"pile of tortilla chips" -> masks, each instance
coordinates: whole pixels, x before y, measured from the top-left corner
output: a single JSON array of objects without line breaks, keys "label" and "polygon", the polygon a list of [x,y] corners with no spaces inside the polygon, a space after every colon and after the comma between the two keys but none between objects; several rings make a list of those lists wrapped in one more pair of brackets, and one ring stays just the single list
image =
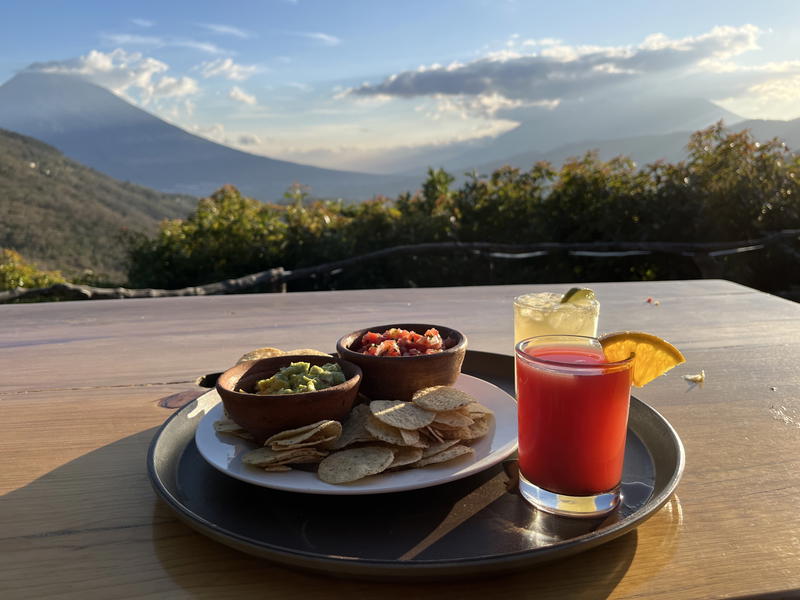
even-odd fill
[{"label": "pile of tortilla chips", "polygon": [[308,355],[331,356],[330,354],[315,349],[305,348],[286,351],[272,347],[263,347],[247,352],[238,359],[236,364],[248,361],[279,356]]},{"label": "pile of tortilla chips", "polygon": [[[242,462],[271,472],[291,470],[292,466],[317,465],[317,476],[329,484],[346,484],[381,472],[420,467],[445,462],[475,452],[468,443],[487,434],[491,430],[492,411],[465,392],[449,386],[436,386],[419,390],[409,402],[390,400],[376,400],[354,406],[344,423],[329,420],[278,433],[267,439],[264,445],[243,455]],[[248,434],[231,421],[226,419],[215,423],[216,431],[248,438]]]}]

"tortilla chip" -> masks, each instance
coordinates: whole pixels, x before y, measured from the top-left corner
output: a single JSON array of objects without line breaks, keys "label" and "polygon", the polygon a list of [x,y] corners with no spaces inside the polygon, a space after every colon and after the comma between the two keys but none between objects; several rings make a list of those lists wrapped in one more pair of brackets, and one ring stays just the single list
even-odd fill
[{"label": "tortilla chip", "polygon": [[260,467],[293,464],[298,464],[317,463],[327,456],[327,452],[317,450],[313,448],[303,448],[275,451],[267,447],[261,447],[246,453],[242,457],[242,463]]},{"label": "tortilla chip", "polygon": [[493,415],[487,414],[480,418],[476,418],[473,424],[469,425],[467,428],[469,431],[469,435],[461,439],[470,440],[481,438],[490,432]]},{"label": "tortilla chip", "polygon": [[394,400],[374,400],[369,405],[372,413],[376,418],[388,425],[402,429],[413,430],[419,429],[431,424],[436,416],[433,412],[424,409],[410,402],[406,402]]},{"label": "tortilla chip", "polygon": [[434,386],[418,390],[412,397],[412,402],[424,409],[437,412],[454,410],[476,401],[473,397],[467,393],[450,386]]},{"label": "tortilla chip", "polygon": [[443,451],[459,443],[461,440],[455,439],[453,440],[447,440],[434,444],[423,450],[422,458],[426,458]]},{"label": "tortilla chip", "polygon": [[394,427],[383,422],[370,413],[368,414],[365,426],[375,439],[397,446],[410,446],[425,447],[427,444],[421,440],[410,444],[406,442],[401,433],[399,428]]},{"label": "tortilla chip", "polygon": [[283,355],[283,351],[277,348],[271,347],[265,347],[256,349],[246,353],[239,358],[236,364],[248,361]]},{"label": "tortilla chip", "polygon": [[217,433],[230,434],[248,440],[253,440],[254,436],[230,419],[228,418],[224,418],[214,422],[213,426]]},{"label": "tortilla chip", "polygon": [[332,442],[339,438],[342,432],[342,425],[338,421],[332,420],[324,420],[301,427],[277,433],[267,439],[264,445],[269,447],[274,450],[289,449],[316,446],[323,443]]},{"label": "tortilla chip", "polygon": [[422,458],[424,450],[422,448],[406,447],[394,447],[392,449],[394,453],[394,459],[388,468],[393,469],[414,464]]},{"label": "tortilla chip", "polygon": [[461,410],[465,411],[469,416],[484,414],[493,415],[494,413],[491,409],[476,401],[463,407]]},{"label": "tortilla chip", "polygon": [[340,484],[352,482],[384,471],[394,461],[394,453],[390,448],[383,446],[364,446],[364,447],[345,449],[330,455],[320,462],[317,474],[322,481],[332,484]]},{"label": "tortilla chip", "polygon": [[420,443],[420,436],[419,431],[415,430],[398,429],[399,432],[406,446],[415,446],[419,447]]},{"label": "tortilla chip", "polygon": [[439,443],[443,442],[443,438],[441,436],[438,431],[430,426],[423,429],[423,431],[427,437],[432,438],[435,442]]},{"label": "tortilla chip", "polygon": [[335,440],[323,443],[320,447],[333,450],[338,450],[359,442],[375,441],[375,437],[366,429],[366,422],[371,413],[368,406],[364,404],[359,404],[354,406],[349,415],[342,425],[342,431],[339,437]]},{"label": "tortilla chip", "polygon": [[332,357],[332,355],[328,353],[314,349],[304,348],[306,349],[296,349],[283,352],[283,355],[291,356],[300,355],[310,355],[325,356]]},{"label": "tortilla chip", "polygon": [[466,415],[462,412],[463,408],[457,410],[436,412],[433,425],[437,427],[442,425],[453,428],[465,427],[470,425],[475,421],[468,415]]},{"label": "tortilla chip", "polygon": [[432,464],[437,464],[449,461],[468,454],[474,454],[474,449],[468,446],[460,445],[455,445],[443,451],[420,460],[414,465],[419,468]]}]

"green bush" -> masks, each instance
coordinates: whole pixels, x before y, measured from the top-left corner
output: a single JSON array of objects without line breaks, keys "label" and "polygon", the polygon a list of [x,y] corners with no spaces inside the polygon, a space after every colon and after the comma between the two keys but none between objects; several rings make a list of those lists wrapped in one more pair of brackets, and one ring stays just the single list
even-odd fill
[{"label": "green bush", "polygon": [[[138,237],[131,246],[129,279],[137,287],[178,287],[207,283],[279,266],[290,270],[329,262],[397,245],[447,241],[512,243],[559,242],[672,242],[735,241],[751,239],[779,229],[800,228],[800,160],[777,140],[759,145],[747,132],[730,134],[719,124],[691,135],[686,160],[675,164],[659,162],[640,168],[624,157],[603,162],[593,153],[569,160],[558,170],[546,163],[535,164],[528,172],[506,166],[485,177],[472,174],[454,190],[454,177],[442,170],[431,170],[419,193],[404,194],[393,200],[379,197],[360,204],[312,200],[302,188],[292,188],[285,205],[265,204],[244,197],[230,185],[201,201],[189,219],[164,222],[156,238]],[[328,277],[291,283],[291,289],[427,286],[505,283],[694,278],[702,276],[691,257],[654,253],[648,255],[597,259],[552,252],[545,258],[502,260],[474,254],[421,255],[391,258],[369,266],[349,269]],[[770,247],[762,252],[719,259],[720,276],[770,291],[800,280],[795,247]]]},{"label": "green bush", "polygon": [[0,252],[0,290],[11,290],[18,287],[27,288],[39,288],[48,287],[57,283],[64,283],[66,279],[57,271],[48,271],[42,270],[27,261],[17,252],[13,250],[2,248]]}]

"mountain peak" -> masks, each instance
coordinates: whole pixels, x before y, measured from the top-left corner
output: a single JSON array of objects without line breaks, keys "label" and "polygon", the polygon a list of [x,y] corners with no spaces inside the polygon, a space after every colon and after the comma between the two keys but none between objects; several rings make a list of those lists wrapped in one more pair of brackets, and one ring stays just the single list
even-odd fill
[{"label": "mountain peak", "polygon": [[411,179],[323,169],[246,153],[199,137],[162,120],[109,91],[78,76],[29,71],[19,73],[0,87],[0,126],[49,143],[70,157],[118,179],[130,181],[166,192],[207,195],[227,183],[235,184],[243,193],[264,200],[278,200],[295,181],[309,185],[317,196],[338,196],[359,200],[379,194],[393,194],[418,184]]}]

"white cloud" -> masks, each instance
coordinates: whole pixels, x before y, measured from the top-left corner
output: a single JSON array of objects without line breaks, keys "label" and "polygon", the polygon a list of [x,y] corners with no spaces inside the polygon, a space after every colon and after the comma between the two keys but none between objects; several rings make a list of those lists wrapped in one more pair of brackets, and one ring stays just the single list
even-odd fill
[{"label": "white cloud", "polygon": [[124,45],[130,45],[147,46],[162,47],[167,45],[166,41],[162,38],[155,36],[147,36],[132,34],[103,34],[102,36],[108,43],[121,46]]},{"label": "white cloud", "polygon": [[597,90],[629,82],[664,76],[669,72],[707,71],[714,65],[756,48],[760,30],[751,24],[740,27],[716,27],[702,35],[671,40],[663,34],[650,35],[639,46],[610,46],[568,45],[554,39],[522,40],[514,35],[501,51],[487,53],[482,57],[463,64],[455,63],[446,67],[435,64],[391,75],[379,83],[366,83],[346,91],[346,95],[361,97],[377,96],[399,98],[426,97],[440,99],[448,96],[453,102],[441,104],[446,108],[490,117],[499,111],[521,105],[551,104],[566,98],[578,98]]},{"label": "white cloud", "polygon": [[462,95],[455,96],[441,95],[434,96],[436,103],[434,110],[426,112],[427,116],[437,120],[449,115],[454,114],[465,120],[477,117],[488,119],[494,119],[498,112],[523,107],[537,107],[545,109],[555,109],[559,104],[559,100],[555,99],[549,100],[540,100],[533,102],[526,102],[507,98],[497,93],[474,96]]},{"label": "white cloud", "polygon": [[302,32],[295,34],[319,42],[327,46],[336,46],[341,44],[342,40],[335,36],[329,34],[318,32]]},{"label": "white cloud", "polygon": [[800,73],[789,77],[769,79],[751,86],[739,95],[720,99],[714,101],[719,105],[746,118],[755,118],[785,120],[794,119],[800,117]]},{"label": "white cloud", "polygon": [[177,78],[165,76],[156,81],[153,90],[155,96],[168,98],[173,97],[181,97],[194,94],[198,92],[199,88],[196,81],[188,77],[184,76]]},{"label": "white cloud", "polygon": [[81,57],[64,61],[54,61],[46,63],[37,63],[30,66],[29,70],[51,73],[77,75],[121,95],[145,105],[156,99],[163,98],[175,99],[188,97],[197,93],[199,88],[195,80],[186,76],[176,77],[165,75],[169,68],[167,64],[151,57],[146,57],[139,53],[129,53],[122,49],[116,49],[109,53],[93,50]]},{"label": "white cloud", "polygon": [[251,33],[231,25],[219,24],[200,24],[198,25],[216,34],[233,36],[242,39],[248,39],[254,36]]},{"label": "white cloud", "polygon": [[208,139],[224,145],[243,148],[253,152],[254,147],[263,146],[264,140],[257,135],[249,132],[245,133],[234,133],[228,132],[224,124],[220,123],[213,123],[206,125],[191,124],[186,126],[187,130]]},{"label": "white cloud", "polygon": [[227,52],[213,43],[190,40],[171,40],[168,45],[179,47],[185,47],[198,50],[210,54],[222,54]]},{"label": "white cloud", "polygon": [[285,85],[303,92],[308,92],[313,91],[313,87],[308,84],[300,82],[287,82]]},{"label": "white cloud", "polygon": [[129,20],[133,23],[133,24],[144,28],[148,28],[154,26],[154,22],[146,19],[138,18],[133,18]]},{"label": "white cloud", "polygon": [[262,70],[258,65],[244,65],[235,63],[232,58],[219,59],[203,62],[198,68],[204,78],[217,77],[223,77],[230,80],[237,81],[242,81],[246,80],[254,74]]},{"label": "white cloud", "polygon": [[253,106],[257,105],[257,100],[255,96],[248,93],[243,90],[237,86],[234,86],[230,91],[228,95],[229,98],[238,102]]},{"label": "white cloud", "polygon": [[239,145],[243,146],[247,146],[260,145],[262,142],[260,138],[253,134],[244,133],[235,138],[235,142]]},{"label": "white cloud", "polygon": [[183,38],[164,37],[154,36],[146,36],[122,33],[104,33],[102,36],[106,43],[116,46],[147,46],[156,48],[171,47],[182,47],[194,49],[209,54],[222,54],[228,52],[213,43]]}]

